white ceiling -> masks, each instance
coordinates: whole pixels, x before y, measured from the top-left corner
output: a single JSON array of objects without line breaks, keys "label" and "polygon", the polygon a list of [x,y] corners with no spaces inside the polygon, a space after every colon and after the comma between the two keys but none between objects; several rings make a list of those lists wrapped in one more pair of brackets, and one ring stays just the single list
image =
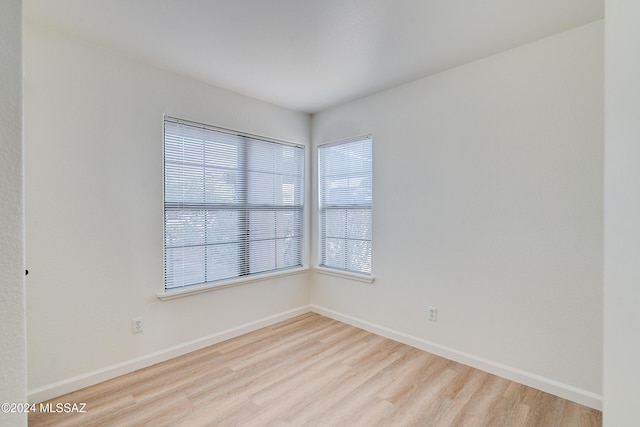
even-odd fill
[{"label": "white ceiling", "polygon": [[603,0],[25,0],[25,20],[63,31],[120,51],[161,67],[208,83],[292,109],[312,113],[343,102],[428,75],[602,18],[604,13]]}]

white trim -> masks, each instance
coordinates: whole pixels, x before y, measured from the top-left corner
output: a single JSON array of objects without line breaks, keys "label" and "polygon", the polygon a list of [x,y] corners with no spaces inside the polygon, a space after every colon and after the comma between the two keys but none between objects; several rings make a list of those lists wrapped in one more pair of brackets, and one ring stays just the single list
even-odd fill
[{"label": "white trim", "polygon": [[489,360],[426,340],[400,332],[363,320],[312,304],[311,311],[360,328],[376,334],[472,367],[563,398],[602,411],[603,396],[566,384],[493,361]]},{"label": "white trim", "polygon": [[469,354],[363,320],[312,304],[303,306],[257,320],[204,337],[173,346],[153,353],[82,374],[28,391],[28,402],[37,403],[75,391],[170,359],[259,329],[306,313],[311,311],[360,328],[376,334],[490,373],[578,403],[602,411],[602,396],[594,393],[547,378]]},{"label": "white trim", "polygon": [[132,372],[188,353],[262,328],[306,313],[311,312],[309,304],[300,307],[263,318],[229,329],[167,348],[153,353],[128,360],[109,366],[85,373],[28,391],[28,403],[37,403],[47,400]]},{"label": "white trim", "polygon": [[357,273],[343,270],[329,268],[320,266],[317,266],[312,269],[319,273],[348,279],[355,280],[367,283],[373,283],[375,280],[375,276],[362,274]]},{"label": "white trim", "polygon": [[310,267],[297,267],[289,269],[272,272],[263,274],[246,276],[223,281],[215,282],[202,285],[195,285],[186,287],[167,290],[160,292],[155,296],[162,300],[168,300],[203,293],[254,282],[262,281],[275,278],[304,273],[308,271]]},{"label": "white trim", "polygon": [[255,139],[267,142],[282,144],[299,148],[306,148],[305,144],[268,137],[249,133],[227,128],[210,125],[174,117],[165,114],[163,122],[169,122],[177,124],[182,124],[202,129],[233,135]]},{"label": "white trim", "polygon": [[322,147],[326,147],[336,145],[365,140],[372,140],[372,134],[366,134],[350,137],[339,139],[318,144],[316,148],[318,149]]}]

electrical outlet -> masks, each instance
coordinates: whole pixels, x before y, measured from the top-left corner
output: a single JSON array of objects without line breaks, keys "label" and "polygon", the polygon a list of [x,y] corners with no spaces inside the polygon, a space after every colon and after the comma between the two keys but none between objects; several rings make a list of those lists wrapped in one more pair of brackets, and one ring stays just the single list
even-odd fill
[{"label": "electrical outlet", "polygon": [[133,334],[140,333],[144,330],[143,329],[142,317],[136,317],[138,318],[133,318],[131,322],[131,326],[132,332]]},{"label": "electrical outlet", "polygon": [[432,306],[428,306],[427,309],[428,319],[431,321],[437,321],[437,308]]}]

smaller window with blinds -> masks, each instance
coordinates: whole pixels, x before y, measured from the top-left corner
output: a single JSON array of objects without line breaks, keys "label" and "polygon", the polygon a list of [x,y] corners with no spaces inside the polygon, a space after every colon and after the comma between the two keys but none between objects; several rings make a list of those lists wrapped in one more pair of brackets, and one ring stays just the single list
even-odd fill
[{"label": "smaller window with blinds", "polygon": [[302,266],[303,228],[304,146],[298,145],[172,118],[165,117],[164,126],[164,279],[166,291],[263,274]]},{"label": "smaller window with blinds", "polygon": [[319,215],[320,237],[320,266],[345,272],[372,275],[372,140],[370,136],[363,136],[321,145],[318,149]]}]

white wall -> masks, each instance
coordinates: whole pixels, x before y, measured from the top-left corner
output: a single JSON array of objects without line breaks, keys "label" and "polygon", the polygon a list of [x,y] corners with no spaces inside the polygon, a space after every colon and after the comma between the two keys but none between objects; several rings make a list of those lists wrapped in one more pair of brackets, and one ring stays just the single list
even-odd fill
[{"label": "white wall", "polygon": [[[603,24],[598,22],[317,114],[311,134],[315,144],[353,135],[374,133],[374,284],[368,284],[314,274],[310,295],[305,274],[167,301],[155,298],[162,285],[162,114],[304,143],[310,141],[309,117],[193,81],[113,54],[78,40],[27,24],[25,43],[25,118],[27,259],[30,270],[27,304],[30,398],[37,401],[86,385],[306,308],[310,300],[320,311],[373,328],[440,353],[597,407],[601,392],[603,228],[603,117],[602,104]],[[130,319],[144,317],[145,332],[131,335]],[[426,321],[426,305],[439,307],[438,323]]]},{"label": "white wall", "polygon": [[[0,2],[0,193],[0,265],[0,403],[18,403],[25,402],[27,393],[26,382],[26,340],[25,327],[24,250],[23,195],[22,132],[22,0],[7,0]],[[27,423],[26,414],[16,413],[0,413],[0,424],[4,426],[21,426]]]},{"label": "white wall", "polygon": [[[26,24],[25,45],[26,255],[30,271],[27,299],[29,389],[31,400],[38,401],[219,339],[222,332],[238,333],[250,327],[297,313],[300,308],[308,309],[308,273],[290,276],[162,302],[155,296],[163,287],[163,251],[162,140],[163,114],[306,144],[310,141],[310,117],[218,89],[107,52],[84,42]],[[133,336],[129,322],[134,317],[143,316],[144,332]]]},{"label": "white wall", "polygon": [[[603,22],[597,22],[325,111],[312,117],[312,142],[316,144],[350,136],[372,133],[374,148],[374,284],[367,284],[315,273],[313,277],[312,302],[320,311],[423,347],[596,407],[600,406],[602,359],[603,190]],[[427,320],[426,305],[438,307],[438,322]]]},{"label": "white wall", "polygon": [[640,390],[637,385],[640,381],[640,277],[640,39],[640,3],[626,0],[606,0],[605,113],[606,122],[605,147],[605,223],[604,362],[604,425],[609,427],[634,426],[638,424],[638,404],[640,400]]}]

